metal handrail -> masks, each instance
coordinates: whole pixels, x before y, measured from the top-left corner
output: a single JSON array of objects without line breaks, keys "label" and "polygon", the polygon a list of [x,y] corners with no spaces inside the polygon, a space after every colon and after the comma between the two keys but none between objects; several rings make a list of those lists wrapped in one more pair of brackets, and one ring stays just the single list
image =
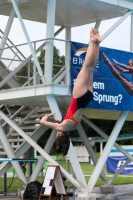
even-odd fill
[{"label": "metal handrail", "polygon": [[[44,42],[42,41],[53,40],[65,42],[72,42],[70,40],[66,40],[54,38],[48,38],[39,40],[31,41],[31,43]],[[1,48],[0,49],[1,50],[7,49],[11,48],[10,49],[15,47],[27,45],[29,43],[21,43],[21,44],[9,46],[10,47]]]}]

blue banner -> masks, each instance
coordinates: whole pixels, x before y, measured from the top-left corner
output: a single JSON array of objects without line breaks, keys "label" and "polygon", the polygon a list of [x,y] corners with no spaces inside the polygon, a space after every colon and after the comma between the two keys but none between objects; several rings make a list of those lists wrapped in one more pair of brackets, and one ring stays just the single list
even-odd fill
[{"label": "blue banner", "polygon": [[[132,70],[128,70],[123,66],[128,66],[129,64],[128,65],[129,60],[133,59],[133,53],[101,47],[100,46],[99,56],[99,60],[97,64],[94,72],[93,91],[93,100],[89,103],[87,107],[90,108],[103,109],[114,110],[129,111],[133,111],[133,75],[131,71]],[[70,64],[71,82],[71,89],[73,89],[73,86],[77,76],[84,62],[85,57],[87,48],[88,48],[88,45],[74,42],[71,42],[71,60]],[[106,55],[109,60],[111,64],[111,68],[110,66],[105,60],[103,54]],[[117,62],[121,63],[123,65],[119,65]]]},{"label": "blue banner", "polygon": [[[116,173],[118,169],[119,170],[122,166],[127,160],[127,157],[123,156],[118,156],[116,157],[112,156],[111,156],[107,158],[106,164],[107,172],[112,173]],[[120,174],[133,174],[133,162],[132,162],[128,163],[128,164]]]}]

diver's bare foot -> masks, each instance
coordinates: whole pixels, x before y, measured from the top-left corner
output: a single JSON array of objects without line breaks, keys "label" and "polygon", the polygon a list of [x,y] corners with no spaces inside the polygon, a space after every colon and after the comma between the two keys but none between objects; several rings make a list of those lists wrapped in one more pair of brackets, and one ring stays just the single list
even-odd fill
[{"label": "diver's bare foot", "polygon": [[[97,39],[94,34],[94,28],[91,27],[90,34],[90,41],[97,42]],[[90,43],[90,42],[89,41],[89,43]]]},{"label": "diver's bare foot", "polygon": [[101,42],[101,38],[98,30],[97,29],[93,29],[94,36],[97,40],[98,44],[99,43]]}]

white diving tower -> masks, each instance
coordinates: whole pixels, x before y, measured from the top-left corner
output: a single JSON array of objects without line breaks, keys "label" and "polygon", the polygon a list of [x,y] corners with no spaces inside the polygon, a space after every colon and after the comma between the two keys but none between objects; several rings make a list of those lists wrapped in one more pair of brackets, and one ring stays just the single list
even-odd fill
[{"label": "white diving tower", "polygon": [[[36,180],[37,177],[42,168],[45,159],[54,165],[58,164],[48,155],[55,141],[55,131],[53,130],[44,149],[43,149],[35,142],[47,131],[48,127],[40,126],[39,124],[39,120],[42,115],[47,112],[55,112],[57,118],[61,118],[61,112],[67,109],[71,97],[70,86],[70,52],[71,30],[72,27],[81,26],[86,24],[95,23],[95,28],[99,28],[101,21],[118,17],[120,18],[107,32],[102,35],[102,41],[130,15],[131,17],[131,27],[130,50],[133,51],[133,1],[129,0],[56,0],[0,0],[0,14],[5,15],[9,17],[0,45],[0,55],[1,59],[0,66],[0,72],[1,80],[0,85],[1,89],[6,82],[10,87],[10,89],[0,90],[0,104],[1,106],[0,117],[6,122],[0,126],[1,131],[0,138],[2,144],[0,148],[0,156],[5,155],[10,158],[19,157],[28,150],[31,146],[37,150],[41,155],[36,167],[29,180],[29,182]],[[132,120],[133,116],[133,113],[129,112],[112,111],[99,109],[85,109],[83,118],[81,119],[84,121],[104,138],[108,139],[107,143],[99,160],[98,161],[94,152],[88,140],[85,132],[81,124],[78,125],[77,130],[86,147],[87,150],[96,166],[92,174],[88,183],[86,181],[71,142],[68,154],[76,177],[75,180],[66,170],[61,167],[62,172],[72,183],[76,187],[84,194],[91,193],[94,186],[99,176],[100,176],[103,182],[103,185],[110,185],[111,181],[108,182],[102,170],[111,149],[113,145],[131,160],[133,161],[133,157],[129,154],[116,143],[115,142],[125,120]],[[31,53],[29,57],[24,57],[19,50],[19,46],[9,43],[8,36],[15,17],[17,16]],[[53,46],[57,35],[65,28],[65,36],[64,40],[57,40],[63,42],[65,46],[65,65],[53,78]],[[28,33],[24,24],[23,19],[45,23],[47,24],[46,31],[46,37],[43,42],[38,48],[36,45],[37,41],[31,42]],[[110,137],[89,120],[92,119],[113,119],[117,121],[110,136]],[[33,77],[29,77],[28,81],[23,85],[19,86],[19,85],[15,78],[15,74],[22,68],[27,65],[29,72],[31,63],[33,68]],[[4,52],[8,49],[12,50],[15,48],[12,60],[19,60],[19,63],[14,70],[9,70],[5,63],[3,61]],[[45,57],[45,66],[44,74],[41,68],[36,54],[40,52],[45,47],[46,52]],[[19,124],[13,122],[14,118],[28,106],[29,112]],[[18,163],[13,163],[14,169],[25,186],[27,182]],[[0,177],[10,168],[11,164],[7,162],[0,165]],[[9,111],[11,105],[19,106],[19,110],[13,114]],[[5,127],[7,124],[12,127],[9,133],[5,133]],[[59,26],[59,30],[54,33],[54,25]],[[36,78],[39,77],[40,81],[38,83]],[[6,112],[3,111],[3,106],[6,110]],[[30,128],[26,125],[30,124]],[[16,28],[16,35],[18,33]]]}]

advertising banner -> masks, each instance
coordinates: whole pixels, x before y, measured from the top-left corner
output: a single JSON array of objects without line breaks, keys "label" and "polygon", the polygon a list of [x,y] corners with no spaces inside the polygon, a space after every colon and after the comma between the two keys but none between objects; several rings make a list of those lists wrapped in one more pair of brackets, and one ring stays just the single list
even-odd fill
[{"label": "advertising banner", "polygon": [[[126,161],[127,159],[128,158],[124,156],[120,156],[114,157],[115,156],[112,156],[108,157],[108,158],[106,162],[106,166],[107,172],[112,173],[116,173]],[[120,174],[133,174],[133,162],[132,162],[128,163],[128,164]]]},{"label": "advertising banner", "polygon": [[[101,47],[100,48],[99,55],[99,59],[94,72],[93,89],[93,100],[89,103],[87,107],[90,108],[100,109],[113,110],[129,111],[133,111],[133,69],[127,69],[132,61],[133,57],[133,53]],[[84,62],[85,57],[88,46],[87,44],[83,44],[74,42],[71,42],[71,60],[70,64],[71,82],[71,90],[73,89],[74,83],[79,72]]]},{"label": "advertising banner", "polygon": [[[123,156],[123,153],[121,151],[114,147],[113,146],[110,152],[109,156],[116,156],[114,157],[119,156]],[[133,145],[122,145],[121,147],[127,152],[129,153],[127,154],[133,155]]]}]

